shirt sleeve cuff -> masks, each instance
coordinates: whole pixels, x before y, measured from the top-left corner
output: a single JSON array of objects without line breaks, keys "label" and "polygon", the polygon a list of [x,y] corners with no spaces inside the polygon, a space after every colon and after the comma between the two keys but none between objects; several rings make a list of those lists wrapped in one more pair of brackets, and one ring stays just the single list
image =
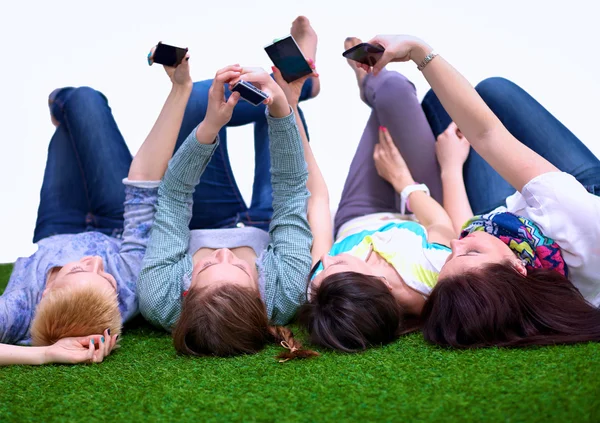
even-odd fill
[{"label": "shirt sleeve cuff", "polygon": [[268,106],[265,110],[265,114],[267,118],[268,123],[272,130],[281,131],[289,130],[291,127],[295,126],[295,114],[290,106],[290,112],[287,116],[279,118],[274,117],[269,114]]},{"label": "shirt sleeve cuff", "polygon": [[125,177],[122,181],[124,185],[129,186],[145,189],[151,189],[158,188],[160,184],[161,180],[155,181],[145,181],[131,180]]}]

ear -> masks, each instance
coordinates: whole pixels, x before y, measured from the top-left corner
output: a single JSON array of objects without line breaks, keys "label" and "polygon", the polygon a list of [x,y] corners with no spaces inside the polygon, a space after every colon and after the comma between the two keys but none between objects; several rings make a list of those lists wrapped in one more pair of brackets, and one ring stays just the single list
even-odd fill
[{"label": "ear", "polygon": [[391,292],[393,288],[385,276],[379,276],[380,280],[384,283],[390,292]]},{"label": "ear", "polygon": [[516,259],[516,260],[512,262],[513,267],[524,277],[526,277],[528,273],[526,267],[526,266],[522,260]]}]

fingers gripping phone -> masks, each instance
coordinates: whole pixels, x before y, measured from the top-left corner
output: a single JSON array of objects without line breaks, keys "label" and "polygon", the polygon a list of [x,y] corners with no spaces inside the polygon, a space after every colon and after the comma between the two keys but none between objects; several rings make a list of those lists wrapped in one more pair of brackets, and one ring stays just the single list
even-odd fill
[{"label": "fingers gripping phone", "polygon": [[347,59],[353,60],[360,63],[370,66],[374,66],[377,61],[381,58],[385,49],[379,46],[374,45],[366,43],[361,43],[347,50],[342,55]]},{"label": "fingers gripping phone", "polygon": [[250,83],[246,81],[241,80],[234,85],[231,89],[232,92],[239,92],[242,99],[243,99],[255,106],[261,105],[265,99],[269,98],[267,94]]},{"label": "fingers gripping phone", "polygon": [[159,41],[154,52],[151,58],[152,62],[164,65],[164,66],[175,67],[179,65],[183,60],[188,52],[188,48],[181,48],[165,44]]},{"label": "fingers gripping phone", "polygon": [[265,50],[273,63],[280,71],[284,80],[289,83],[308,75],[312,74],[312,70],[293,37],[290,35],[265,47]]}]

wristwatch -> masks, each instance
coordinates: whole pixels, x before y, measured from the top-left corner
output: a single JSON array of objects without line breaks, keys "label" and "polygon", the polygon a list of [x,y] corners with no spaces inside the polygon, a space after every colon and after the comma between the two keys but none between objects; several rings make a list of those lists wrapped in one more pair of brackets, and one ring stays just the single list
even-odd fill
[{"label": "wristwatch", "polygon": [[414,185],[409,185],[403,189],[400,195],[401,201],[400,210],[401,214],[405,214],[408,207],[408,201],[410,194],[416,191],[422,191],[429,195],[430,195],[429,188],[424,184],[412,184]]}]

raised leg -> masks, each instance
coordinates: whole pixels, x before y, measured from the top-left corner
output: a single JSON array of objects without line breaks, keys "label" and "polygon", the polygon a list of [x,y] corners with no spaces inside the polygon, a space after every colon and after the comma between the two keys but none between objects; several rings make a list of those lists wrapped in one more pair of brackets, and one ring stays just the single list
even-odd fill
[{"label": "raised leg", "polygon": [[88,230],[100,231],[109,235],[118,235],[123,229],[123,212],[124,190],[122,179],[127,176],[132,158],[114,119],[105,97],[99,92],[88,87],[68,88],[58,91],[51,108],[53,119],[58,125],[49,147],[48,156],[40,197],[40,202],[34,238],[34,242],[55,234],[76,233]]},{"label": "raised leg", "polygon": [[404,76],[396,72],[385,71],[377,76],[369,75],[364,78],[362,93],[365,100],[373,109],[350,167],[335,221],[335,230],[352,218],[376,212],[399,212],[399,197],[391,185],[377,175],[373,158],[374,145],[379,141],[378,135],[379,127],[383,126],[387,128],[416,181],[427,184],[434,199],[441,201],[441,185],[439,168],[435,154],[435,139],[416,96],[415,88]]}]

